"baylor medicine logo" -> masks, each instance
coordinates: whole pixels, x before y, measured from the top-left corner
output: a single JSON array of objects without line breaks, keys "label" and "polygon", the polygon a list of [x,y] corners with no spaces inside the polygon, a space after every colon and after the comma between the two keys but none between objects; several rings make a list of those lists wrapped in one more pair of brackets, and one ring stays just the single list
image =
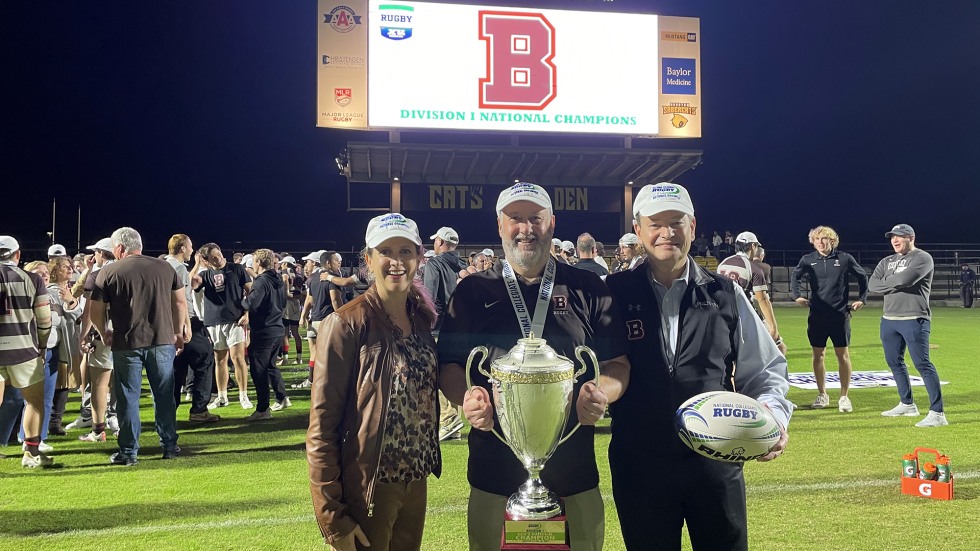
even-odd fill
[{"label": "baylor medicine logo", "polygon": [[404,40],[412,37],[412,28],[414,17],[414,7],[402,5],[379,5],[380,26],[380,32],[383,37],[393,40]]}]

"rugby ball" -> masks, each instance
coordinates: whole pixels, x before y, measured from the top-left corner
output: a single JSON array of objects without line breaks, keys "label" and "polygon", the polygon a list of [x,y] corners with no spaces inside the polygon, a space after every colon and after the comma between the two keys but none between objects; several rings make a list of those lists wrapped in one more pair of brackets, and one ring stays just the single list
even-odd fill
[{"label": "rugby ball", "polygon": [[710,459],[727,462],[743,462],[753,460],[765,455],[780,438],[780,427],[768,409],[754,398],[737,393],[722,391],[713,391],[697,395],[684,402],[676,412],[675,423],[680,439],[693,451]]}]

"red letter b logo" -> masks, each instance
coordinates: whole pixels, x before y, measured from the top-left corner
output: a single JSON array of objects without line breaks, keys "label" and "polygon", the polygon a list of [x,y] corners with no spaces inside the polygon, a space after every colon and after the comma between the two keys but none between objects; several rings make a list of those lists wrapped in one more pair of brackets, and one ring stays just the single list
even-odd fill
[{"label": "red letter b logo", "polygon": [[556,96],[556,68],[552,61],[555,54],[555,29],[542,14],[507,12],[480,11],[480,38],[487,42],[487,77],[480,79],[479,108],[495,108],[540,110],[547,106]]}]

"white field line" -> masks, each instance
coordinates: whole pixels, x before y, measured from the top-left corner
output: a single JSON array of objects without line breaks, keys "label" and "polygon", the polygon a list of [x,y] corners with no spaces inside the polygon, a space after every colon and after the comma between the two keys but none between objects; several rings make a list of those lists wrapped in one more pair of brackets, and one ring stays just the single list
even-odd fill
[{"label": "white field line", "polygon": [[[51,532],[14,537],[10,539],[122,536],[162,533],[172,533],[242,527],[271,526],[310,523],[314,522],[312,514],[281,518],[246,518],[209,522],[136,526],[123,526],[100,529],[70,530],[61,532]],[[747,485],[747,493],[750,497],[755,494],[784,493],[841,490],[860,488],[898,486],[899,476],[887,479],[873,479],[807,484],[787,484]],[[464,503],[438,507],[428,507],[428,514],[442,514],[465,513],[467,508]],[[954,478],[959,480],[980,478],[980,471],[954,473]],[[608,493],[603,495],[603,500],[611,504],[614,498]]]}]

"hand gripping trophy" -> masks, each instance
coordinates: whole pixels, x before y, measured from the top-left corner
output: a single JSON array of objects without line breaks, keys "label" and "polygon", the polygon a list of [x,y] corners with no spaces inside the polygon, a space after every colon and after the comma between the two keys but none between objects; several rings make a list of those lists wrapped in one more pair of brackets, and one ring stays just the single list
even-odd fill
[{"label": "hand gripping trophy", "polygon": [[592,360],[598,380],[599,364],[593,351],[587,346],[577,346],[574,353],[582,365],[577,371],[571,360],[556,353],[544,339],[536,338],[533,334],[520,340],[508,353],[492,361],[489,374],[482,366],[489,355],[487,347],[479,346],[471,350],[465,370],[468,388],[473,386],[470,370],[475,358],[483,355],[476,368],[491,382],[495,407],[503,434],[492,432],[513,451],[529,473],[529,478],[507,501],[503,544],[505,549],[533,549],[533,543],[559,545],[566,541],[564,520],[562,504],[558,496],[544,485],[539,474],[558,446],[570,437],[579,427],[578,422],[568,434],[561,437],[571,410],[574,386],[580,376],[586,372],[585,354]]}]

